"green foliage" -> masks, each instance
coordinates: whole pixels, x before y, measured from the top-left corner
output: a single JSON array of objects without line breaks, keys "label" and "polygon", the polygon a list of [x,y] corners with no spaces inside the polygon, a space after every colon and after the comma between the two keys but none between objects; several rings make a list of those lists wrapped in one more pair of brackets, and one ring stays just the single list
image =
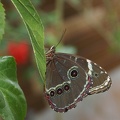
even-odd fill
[{"label": "green foliage", "polygon": [[[0,57],[0,117],[1,115],[0,120],[1,118],[4,120],[24,120],[26,115],[26,110],[27,106],[26,105],[26,101],[23,93],[21,89],[18,84],[18,82],[16,78],[16,67],[15,60],[12,58],[14,57]],[[41,79],[44,83],[45,72],[46,68],[46,64],[44,50],[44,36],[43,27],[40,19],[39,16],[32,5],[29,0],[11,0],[20,14],[21,18],[22,16],[23,21],[25,24],[30,36],[36,60],[41,77]],[[4,18],[5,20],[4,8],[3,10],[1,3],[0,6],[0,13],[1,17],[0,22],[1,27],[0,30],[0,39],[1,39],[4,32],[5,21]]]},{"label": "green foliage", "polygon": [[43,26],[39,16],[35,9],[29,0],[11,0],[15,6],[24,22],[28,31],[29,35],[31,39],[31,44],[32,42],[33,49],[35,56],[36,60],[40,75],[42,82],[44,83],[45,76],[46,66],[45,56],[44,47],[44,35]]},{"label": "green foliage", "polygon": [[114,48],[117,50],[120,49],[120,27],[118,26],[119,27],[115,29],[112,34],[113,34],[113,42],[115,46]]},{"label": "green foliage", "polygon": [[55,10],[54,11],[48,12],[47,13],[42,11],[40,11],[40,15],[43,17],[41,18],[44,26],[46,27],[50,25],[55,26],[57,21],[57,18]]},{"label": "green foliage", "polygon": [[0,115],[3,119],[4,120],[23,120],[25,119],[26,111],[26,101],[22,91],[18,84],[16,77],[16,65],[15,61],[13,57],[0,57]]},{"label": "green foliage", "polygon": [[5,16],[4,7],[3,9],[2,5],[0,1],[0,42],[4,33],[5,23]]}]

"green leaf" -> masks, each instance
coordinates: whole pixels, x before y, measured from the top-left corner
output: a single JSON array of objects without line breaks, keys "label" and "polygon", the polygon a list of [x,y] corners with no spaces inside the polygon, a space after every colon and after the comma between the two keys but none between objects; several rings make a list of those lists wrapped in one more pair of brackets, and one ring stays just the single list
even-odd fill
[{"label": "green leaf", "polygon": [[7,57],[0,57],[0,116],[1,116],[3,120],[24,120],[25,118],[27,105],[26,107],[26,101],[23,93],[21,89],[18,84],[18,82],[16,78],[16,66],[14,58],[9,56],[5,56]]},{"label": "green leaf", "polygon": [[4,33],[5,23],[5,11],[3,7],[1,1],[0,4],[0,42]]},{"label": "green leaf", "polygon": [[33,50],[35,55],[36,61],[40,75],[42,82],[44,83],[45,78],[46,64],[45,56],[44,45],[44,32],[42,23],[38,14],[33,6],[29,0],[11,0],[18,11],[25,24],[28,31],[29,35],[31,39],[32,47],[33,45]]}]

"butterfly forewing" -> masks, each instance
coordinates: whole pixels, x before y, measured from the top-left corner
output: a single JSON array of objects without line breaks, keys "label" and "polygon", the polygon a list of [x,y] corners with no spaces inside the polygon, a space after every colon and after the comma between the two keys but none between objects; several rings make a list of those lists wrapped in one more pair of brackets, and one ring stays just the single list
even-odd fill
[{"label": "butterfly forewing", "polygon": [[66,58],[66,56],[69,60],[69,58],[73,60],[75,60],[75,62],[81,66],[88,74],[92,79],[93,80],[93,84],[91,89],[89,90],[88,94],[93,94],[103,92],[109,89],[111,85],[112,81],[111,83],[111,79],[107,73],[103,68],[99,66],[95,63],[90,60],[84,58],[79,56],[72,55],[70,56],[69,54],[59,53],[60,54]]},{"label": "butterfly forewing", "polygon": [[45,87],[46,92],[46,96],[51,107],[52,108],[56,111],[59,112],[65,112],[70,109],[75,107],[77,102],[81,101],[87,94],[91,86],[92,82],[92,81],[87,73],[79,64],[75,62],[75,59],[70,59],[70,55],[69,58],[61,55],[62,54],[55,54],[53,58],[53,59],[50,60],[47,65],[46,76],[46,89]]}]

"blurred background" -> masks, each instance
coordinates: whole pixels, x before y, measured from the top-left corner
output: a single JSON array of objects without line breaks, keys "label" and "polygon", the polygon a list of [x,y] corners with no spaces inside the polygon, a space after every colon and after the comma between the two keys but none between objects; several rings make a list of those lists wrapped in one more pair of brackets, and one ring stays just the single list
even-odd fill
[{"label": "blurred background", "polygon": [[50,46],[57,44],[61,37],[66,27],[67,30],[63,39],[57,48],[57,51],[71,53],[79,55],[88,58],[97,63],[105,69],[110,75],[112,79],[113,84],[109,91],[105,92],[106,93],[86,97],[82,102],[78,103],[77,107],[67,113],[63,114],[57,113],[50,109],[44,97],[43,90],[43,85],[40,81],[39,76],[34,57],[32,49],[28,35],[24,25],[19,15],[16,10],[12,5],[10,0],[1,0],[3,4],[6,11],[6,25],[4,37],[0,46],[0,56],[11,55],[15,57],[17,64],[17,68],[18,80],[21,87],[26,97],[28,106],[28,112],[25,120],[114,120],[120,120],[120,65],[120,4],[120,0],[31,0],[33,4],[39,13],[43,23],[45,32],[45,48],[50,48]]}]

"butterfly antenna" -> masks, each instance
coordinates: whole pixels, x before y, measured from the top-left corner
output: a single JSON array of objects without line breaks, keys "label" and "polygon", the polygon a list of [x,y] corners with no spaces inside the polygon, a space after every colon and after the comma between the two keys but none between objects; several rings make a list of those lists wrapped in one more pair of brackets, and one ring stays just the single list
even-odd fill
[{"label": "butterfly antenna", "polygon": [[66,27],[59,41],[55,47],[57,47],[63,38],[66,32]]}]

